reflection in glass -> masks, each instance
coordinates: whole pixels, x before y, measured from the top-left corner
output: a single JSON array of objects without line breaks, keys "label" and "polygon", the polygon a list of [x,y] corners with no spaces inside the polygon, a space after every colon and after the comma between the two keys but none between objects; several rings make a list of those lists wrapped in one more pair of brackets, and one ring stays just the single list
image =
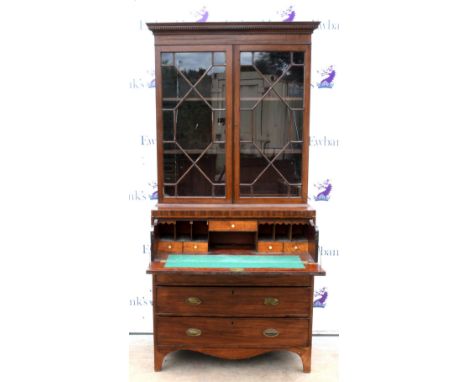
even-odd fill
[{"label": "reflection in glass", "polygon": [[213,64],[216,65],[225,65],[226,63],[225,52],[214,52],[213,55]]},{"label": "reflection in glass", "polygon": [[162,67],[163,141],[164,194],[168,196],[224,197],[226,189],[225,169],[226,165],[225,145],[226,133],[226,68],[225,70],[226,58],[225,52],[178,52],[161,54]]},{"label": "reflection in glass", "polygon": [[181,73],[194,85],[211,65],[211,52],[191,52],[187,53],[175,53],[176,66]]},{"label": "reflection in glass", "polygon": [[176,140],[184,150],[196,149],[202,150],[206,148],[210,143],[212,139],[211,135],[212,127],[212,112],[209,106],[192,91],[188,98],[182,102],[175,112],[176,118]]},{"label": "reflection in glass", "polygon": [[161,65],[173,65],[173,58],[174,54],[172,53],[161,53]]},{"label": "reflection in glass", "polygon": [[163,141],[173,141],[174,139],[174,112],[171,110],[168,111],[164,110],[163,113]]},{"label": "reflection in glass", "polygon": [[212,186],[211,184],[196,167],[192,167],[192,169],[182,178],[178,184],[177,191],[179,196],[212,196]]},{"label": "reflection in glass", "polygon": [[240,79],[240,193],[241,197],[275,197],[300,196],[302,179],[302,156],[304,93],[304,52],[241,52],[240,57],[241,66]]}]

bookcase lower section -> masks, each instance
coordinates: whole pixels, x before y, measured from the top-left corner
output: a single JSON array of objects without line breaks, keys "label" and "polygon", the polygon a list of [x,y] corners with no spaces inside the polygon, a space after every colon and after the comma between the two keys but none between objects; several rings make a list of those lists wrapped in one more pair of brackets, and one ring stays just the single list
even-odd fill
[{"label": "bookcase lower section", "polygon": [[298,354],[302,361],[304,372],[310,372],[311,368],[312,303],[313,285],[313,277],[308,278],[308,283],[304,285],[301,278],[290,277],[289,282],[297,281],[297,285],[275,285],[276,277],[271,277],[271,284],[265,281],[263,285],[258,285],[259,280],[252,276],[245,275],[240,285],[225,285],[230,276],[223,278],[219,285],[161,285],[157,275],[153,275],[154,351],[154,371],[161,371],[164,358],[169,353],[180,350],[190,350],[226,359],[242,359],[273,351],[285,350]]}]

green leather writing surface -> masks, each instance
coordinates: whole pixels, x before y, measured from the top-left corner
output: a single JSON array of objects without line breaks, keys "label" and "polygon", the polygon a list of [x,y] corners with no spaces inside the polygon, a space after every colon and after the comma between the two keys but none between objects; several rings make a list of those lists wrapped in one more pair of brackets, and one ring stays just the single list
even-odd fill
[{"label": "green leather writing surface", "polygon": [[165,266],[167,268],[287,268],[302,269],[304,266],[299,256],[295,255],[287,256],[255,255],[184,255],[174,254],[168,256]]}]

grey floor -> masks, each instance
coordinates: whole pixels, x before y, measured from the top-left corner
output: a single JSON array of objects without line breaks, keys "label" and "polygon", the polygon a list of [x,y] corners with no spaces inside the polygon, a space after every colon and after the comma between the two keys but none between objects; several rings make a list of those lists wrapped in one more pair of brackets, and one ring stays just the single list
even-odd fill
[{"label": "grey floor", "polygon": [[129,335],[129,382],[160,381],[181,382],[185,381],[196,382],[246,382],[262,380],[266,382],[310,381],[319,382],[338,382],[338,354],[339,336],[313,336],[312,341],[313,350],[312,359],[312,372],[308,374],[302,372],[302,364],[300,358],[296,354],[284,351],[267,353],[250,359],[242,360],[225,360],[189,351],[180,351],[168,354],[163,362],[163,370],[157,373],[153,372],[153,347],[151,335]]}]

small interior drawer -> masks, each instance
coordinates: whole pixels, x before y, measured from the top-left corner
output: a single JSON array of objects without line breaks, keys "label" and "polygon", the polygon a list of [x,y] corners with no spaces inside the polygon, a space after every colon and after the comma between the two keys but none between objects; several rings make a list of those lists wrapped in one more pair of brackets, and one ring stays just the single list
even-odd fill
[{"label": "small interior drawer", "polygon": [[239,220],[241,221],[233,220],[209,220],[209,231],[220,231],[225,232],[234,231],[241,232],[239,231],[250,232],[257,232],[257,221]]},{"label": "small interior drawer", "polygon": [[158,242],[157,247],[158,251],[170,252],[174,253],[178,252],[182,252],[183,248],[183,243],[181,242],[171,241],[167,241],[163,240]]},{"label": "small interior drawer", "polygon": [[199,241],[189,241],[183,243],[183,252],[186,253],[204,253],[208,252],[208,244],[207,242]]},{"label": "small interior drawer", "polygon": [[283,243],[281,242],[267,241],[258,241],[258,246],[257,251],[260,252],[283,252]]},{"label": "small interior drawer", "polygon": [[306,241],[293,241],[289,242],[287,241],[285,242],[284,243],[284,252],[292,253],[293,252],[307,252],[308,250],[308,242]]}]

